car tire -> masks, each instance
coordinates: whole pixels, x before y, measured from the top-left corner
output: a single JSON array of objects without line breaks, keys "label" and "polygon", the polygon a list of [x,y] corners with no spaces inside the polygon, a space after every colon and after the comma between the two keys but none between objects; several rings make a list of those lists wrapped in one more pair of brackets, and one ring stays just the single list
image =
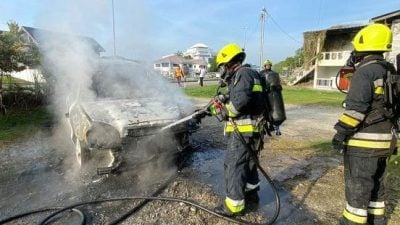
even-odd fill
[{"label": "car tire", "polygon": [[90,159],[90,151],[86,144],[78,139],[75,141],[75,145],[76,157],[78,163],[81,167],[82,168],[86,167]]}]

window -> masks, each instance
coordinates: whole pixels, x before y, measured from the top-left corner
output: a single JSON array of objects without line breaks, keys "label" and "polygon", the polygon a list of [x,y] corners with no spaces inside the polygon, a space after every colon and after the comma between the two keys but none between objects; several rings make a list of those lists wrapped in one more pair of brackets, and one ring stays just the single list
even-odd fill
[{"label": "window", "polygon": [[331,87],[332,84],[332,80],[328,79],[317,79],[317,86]]},{"label": "window", "polygon": [[160,64],[155,64],[155,67],[160,67]]},{"label": "window", "polygon": [[326,60],[330,60],[330,53],[325,53],[324,59]]},{"label": "window", "polygon": [[332,60],[336,60],[337,56],[337,53],[335,52],[333,53],[332,54]]},{"label": "window", "polygon": [[344,53],[340,52],[338,54],[338,58],[340,61],[343,57],[343,54]]},{"label": "window", "polygon": [[162,63],[162,67],[169,67],[169,63]]},{"label": "window", "polygon": [[173,67],[179,67],[179,64],[173,64]]}]

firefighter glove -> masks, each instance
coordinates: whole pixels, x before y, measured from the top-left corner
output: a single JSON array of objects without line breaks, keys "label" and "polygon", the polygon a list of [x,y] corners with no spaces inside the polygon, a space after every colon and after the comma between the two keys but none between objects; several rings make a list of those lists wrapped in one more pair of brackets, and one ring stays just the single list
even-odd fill
[{"label": "firefighter glove", "polygon": [[194,113],[192,117],[197,124],[201,123],[201,121],[204,117],[209,116],[212,114],[209,111],[205,110],[199,110]]},{"label": "firefighter glove", "polygon": [[335,134],[332,140],[332,144],[333,148],[340,151],[344,150],[344,149],[345,144],[344,143],[346,139],[346,135],[340,133],[336,133],[338,134]]},{"label": "firefighter glove", "polygon": [[214,98],[215,100],[219,102],[224,104],[228,101],[229,97],[229,96],[222,94],[218,94],[220,95],[216,95]]}]

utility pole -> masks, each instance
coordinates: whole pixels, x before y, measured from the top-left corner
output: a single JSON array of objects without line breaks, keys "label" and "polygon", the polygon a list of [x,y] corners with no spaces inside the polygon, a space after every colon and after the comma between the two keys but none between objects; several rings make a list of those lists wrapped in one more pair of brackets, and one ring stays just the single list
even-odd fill
[{"label": "utility pole", "polygon": [[113,44],[114,50],[113,48],[114,57],[116,57],[116,47],[115,32],[115,24],[114,9],[114,0],[112,0],[112,16],[113,32]]},{"label": "utility pole", "polygon": [[247,31],[248,27],[246,26],[242,28],[244,31],[244,40],[243,49],[246,49],[247,33]]},{"label": "utility pole", "polygon": [[260,42],[260,71],[262,67],[263,58],[264,46],[264,36],[265,22],[267,14],[265,7],[263,7],[263,9],[261,11],[261,18],[260,16],[261,23],[260,21],[261,26],[260,33],[261,33]]}]

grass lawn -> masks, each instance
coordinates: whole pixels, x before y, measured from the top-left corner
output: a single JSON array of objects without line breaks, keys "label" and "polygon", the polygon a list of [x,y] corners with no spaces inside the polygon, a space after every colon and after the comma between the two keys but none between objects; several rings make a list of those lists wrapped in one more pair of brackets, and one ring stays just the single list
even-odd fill
[{"label": "grass lawn", "polygon": [[28,110],[8,111],[6,116],[0,116],[0,141],[9,141],[13,140],[17,138],[26,136],[40,129],[44,125],[50,123],[52,118],[50,114],[43,106],[38,108]]},{"label": "grass lawn", "polygon": [[[314,90],[314,89],[298,87],[292,87],[284,86],[283,91],[284,102],[288,104],[305,105],[319,105],[326,106],[341,107],[343,101],[345,97],[345,95],[339,92],[327,91]],[[211,98],[216,94],[217,85],[207,85],[209,86],[199,87],[200,86],[186,87],[185,92],[188,96],[199,97]]]}]

